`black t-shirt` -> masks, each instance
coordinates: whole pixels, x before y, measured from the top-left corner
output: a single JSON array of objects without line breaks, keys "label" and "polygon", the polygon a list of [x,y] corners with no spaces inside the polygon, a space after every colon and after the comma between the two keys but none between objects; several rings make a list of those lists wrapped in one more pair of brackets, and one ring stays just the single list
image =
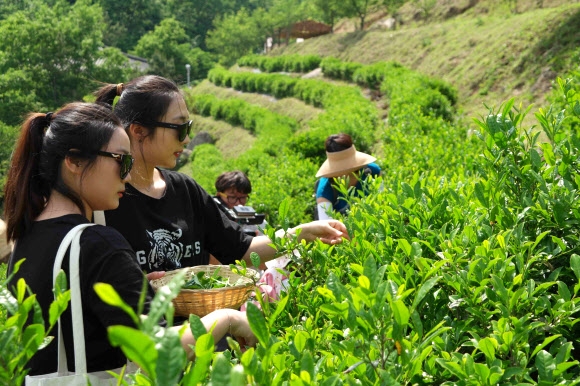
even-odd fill
[{"label": "black t-shirt", "polygon": [[[135,259],[135,255],[127,241],[115,230],[109,227],[95,225],[84,230],[80,239],[80,277],[85,339],[86,359],[89,372],[106,370],[121,367],[127,362],[121,350],[110,345],[107,333],[107,327],[114,325],[136,326],[131,318],[121,309],[107,305],[98,296],[92,287],[98,282],[111,284],[124,301],[136,311],[144,276]],[[19,278],[23,278],[36,296],[42,309],[45,322],[48,328],[48,312],[50,303],[54,300],[52,289],[52,272],[57,251],[64,236],[76,225],[89,222],[82,215],[67,215],[57,218],[34,222],[31,229],[18,240],[9,261],[8,272],[12,272],[15,263],[23,258],[27,258],[10,283],[10,287],[14,287]],[[32,375],[51,373],[57,371],[57,332],[56,328],[50,332],[55,338],[47,347],[38,351],[29,363]],[[70,305],[61,317],[63,333],[69,370],[74,370],[74,354]],[[150,287],[145,304],[147,312],[153,293]],[[62,267],[68,277],[68,253],[63,262]]]},{"label": "black t-shirt", "polygon": [[143,270],[148,272],[165,270],[169,271],[184,267],[208,264],[208,252],[215,256],[222,264],[229,264],[241,259],[251,244],[252,236],[245,234],[239,225],[229,220],[219,209],[211,196],[191,178],[181,173],[164,170],[159,170],[166,183],[166,191],[160,199],[153,198],[140,192],[129,184],[126,185],[126,191],[117,209],[105,212],[106,224],[115,228],[125,237],[136,253],[138,262]]}]

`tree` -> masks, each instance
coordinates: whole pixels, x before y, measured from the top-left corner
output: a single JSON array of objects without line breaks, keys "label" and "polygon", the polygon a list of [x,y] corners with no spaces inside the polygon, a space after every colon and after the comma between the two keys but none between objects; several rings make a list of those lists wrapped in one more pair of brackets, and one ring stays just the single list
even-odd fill
[{"label": "tree", "polygon": [[207,49],[206,40],[208,31],[212,30],[214,21],[217,17],[234,13],[243,7],[249,10],[255,9],[252,1],[246,0],[213,0],[209,1],[189,0],[168,0],[164,10],[164,14],[165,18],[174,18],[180,22],[188,35],[196,45],[205,50]]},{"label": "tree", "polygon": [[215,29],[208,32],[207,43],[208,48],[217,53],[221,64],[228,65],[232,65],[239,58],[245,55],[257,52],[261,49],[264,41],[265,33],[257,24],[246,9],[244,7],[236,13],[218,18],[214,23]]},{"label": "tree", "polygon": [[318,10],[320,20],[329,25],[333,28],[337,18],[341,17],[344,13],[343,8],[343,2],[340,0],[312,0],[312,4],[317,12]]},{"label": "tree", "polygon": [[97,5],[90,5],[90,0],[80,0],[72,6],[66,1],[58,0],[52,8],[38,1],[32,9],[15,12],[0,22],[0,87],[0,95],[4,108],[0,109],[0,120],[11,125],[18,124],[26,112],[40,109],[53,110],[70,101],[79,100],[95,88],[94,81],[116,81],[131,70],[127,61],[118,50],[112,48],[103,50],[102,33],[104,26],[101,8]]},{"label": "tree", "polygon": [[344,4],[345,16],[350,17],[358,17],[359,21],[359,26],[360,30],[364,30],[364,26],[367,15],[370,13],[380,4],[381,0],[346,0],[342,3]]},{"label": "tree", "polygon": [[270,16],[274,29],[286,31],[286,43],[288,43],[292,26],[295,23],[307,17],[307,12],[306,12],[308,3],[302,0],[274,0],[272,6],[266,11]]},{"label": "tree", "polygon": [[162,8],[159,2],[148,0],[97,0],[104,12],[105,23],[109,26],[105,29],[103,41],[108,45],[116,47],[125,52],[129,52],[144,34],[154,29],[154,27],[160,23],[161,19]]},{"label": "tree", "polygon": [[192,65],[193,73],[193,79],[197,79],[204,78],[209,70],[213,65],[213,61],[210,54],[204,52],[200,49],[193,46],[192,40],[186,33],[182,25],[176,19],[170,18],[164,20],[152,31],[144,35],[139,41],[135,48],[134,53],[139,56],[147,58],[150,67],[149,71],[175,80],[177,82],[183,83],[186,76],[185,65],[188,64]]}]

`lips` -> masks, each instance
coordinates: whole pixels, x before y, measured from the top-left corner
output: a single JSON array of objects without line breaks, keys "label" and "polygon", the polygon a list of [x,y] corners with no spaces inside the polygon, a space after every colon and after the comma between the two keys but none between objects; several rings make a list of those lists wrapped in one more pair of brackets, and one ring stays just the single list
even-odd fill
[{"label": "lips", "polygon": [[174,152],[175,157],[178,158],[182,153],[182,151],[178,151],[180,152]]}]

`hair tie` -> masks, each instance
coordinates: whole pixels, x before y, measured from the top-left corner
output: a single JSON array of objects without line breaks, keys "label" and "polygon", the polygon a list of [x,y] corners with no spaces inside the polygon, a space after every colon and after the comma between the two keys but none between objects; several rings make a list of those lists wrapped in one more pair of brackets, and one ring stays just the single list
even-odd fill
[{"label": "hair tie", "polygon": [[47,112],[49,113],[45,113],[45,117],[44,118],[45,122],[45,126],[43,130],[43,135],[46,135],[46,132],[50,129],[51,119],[52,121],[53,112]]},{"label": "hair tie", "polygon": [[53,114],[53,112],[49,112],[45,114],[45,117],[46,125],[49,126],[51,122]]},{"label": "hair tie", "polygon": [[121,95],[123,91],[124,84],[122,83],[118,83],[116,87],[116,94],[117,96],[121,96]]}]

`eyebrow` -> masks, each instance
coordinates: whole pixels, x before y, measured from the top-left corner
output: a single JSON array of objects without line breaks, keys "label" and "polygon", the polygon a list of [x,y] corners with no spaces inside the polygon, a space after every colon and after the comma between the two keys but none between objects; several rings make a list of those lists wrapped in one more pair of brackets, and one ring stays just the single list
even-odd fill
[{"label": "eyebrow", "polygon": [[187,116],[182,115],[178,116],[172,119],[184,121],[186,122],[190,120],[190,117],[188,116]]},{"label": "eyebrow", "polygon": [[130,150],[128,150],[125,148],[115,148],[115,149],[108,151],[110,150],[104,150],[107,151],[115,153],[130,154]]}]

